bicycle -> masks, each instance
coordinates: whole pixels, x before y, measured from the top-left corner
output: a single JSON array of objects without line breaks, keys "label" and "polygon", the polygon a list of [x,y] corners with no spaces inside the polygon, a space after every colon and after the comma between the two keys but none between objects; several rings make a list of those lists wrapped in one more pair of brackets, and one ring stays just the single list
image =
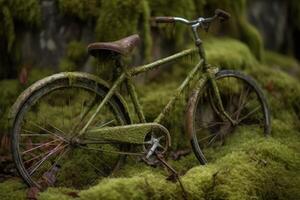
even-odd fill
[{"label": "bicycle", "polygon": [[[12,149],[14,161],[20,174],[28,185],[43,188],[49,186],[66,186],[80,188],[94,183],[98,177],[106,177],[118,170],[124,162],[127,155],[137,156],[150,165],[154,165],[160,162],[172,170],[164,160],[171,144],[171,136],[168,130],[162,123],[172,109],[175,103],[192,80],[197,79],[187,105],[186,124],[186,131],[195,155],[201,164],[205,164],[207,160],[202,150],[208,147],[222,145],[227,137],[239,127],[248,127],[260,129],[267,135],[271,130],[270,116],[267,101],[261,89],[252,78],[236,71],[230,70],[221,70],[207,63],[203,46],[198,32],[199,28],[207,29],[213,21],[218,20],[223,21],[229,19],[230,15],[224,11],[217,9],[214,16],[207,18],[201,17],[192,21],[178,17],[155,17],[154,22],[159,23],[180,23],[190,26],[195,40],[195,48],[186,50],[148,64],[128,69],[122,62],[122,55],[128,55],[136,47],[139,41],[139,35],[133,35],[114,42],[107,42],[93,43],[88,46],[88,52],[93,56],[112,57],[116,67],[121,72],[111,86],[95,75],[79,72],[64,72],[47,77],[37,82],[24,91],[19,97],[12,108]],[[165,107],[153,122],[147,122],[138,99],[132,77],[196,52],[199,56],[199,61],[177,89]],[[132,124],[131,116],[124,98],[117,91],[121,84],[125,84],[140,123]]]}]

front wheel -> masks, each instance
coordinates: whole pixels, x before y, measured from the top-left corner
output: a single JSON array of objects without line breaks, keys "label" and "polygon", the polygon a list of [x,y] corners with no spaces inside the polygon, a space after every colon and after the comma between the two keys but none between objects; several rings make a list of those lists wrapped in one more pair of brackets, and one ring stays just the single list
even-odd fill
[{"label": "front wheel", "polygon": [[[107,143],[103,142],[87,144],[83,146],[78,143],[77,133],[83,128],[87,121],[95,111],[97,107],[107,93],[108,89],[93,76],[75,72],[73,73],[62,73],[54,75],[39,81],[25,91],[20,97],[15,106],[15,115],[12,130],[12,147],[13,157],[18,170],[23,179],[31,186],[35,186],[42,189],[48,186],[70,187],[77,188],[85,188],[96,183],[102,177],[106,177],[119,168],[125,158],[123,155],[110,153],[113,151],[117,152],[127,150],[127,145]],[[118,95],[114,95],[106,104],[93,121],[90,127],[111,127],[130,123]]]},{"label": "front wheel", "polygon": [[216,74],[215,79],[225,111],[232,119],[236,121],[236,124],[233,124],[222,115],[218,107],[211,83],[207,81],[202,90],[194,92],[190,99],[187,115],[187,122],[188,132],[193,150],[198,160],[203,164],[213,159],[210,150],[219,146],[224,145],[226,140],[238,129],[243,128],[248,128],[249,130],[264,133],[265,135],[269,134],[271,130],[270,115],[267,102],[261,89],[252,78],[236,71],[230,70],[222,70]]}]

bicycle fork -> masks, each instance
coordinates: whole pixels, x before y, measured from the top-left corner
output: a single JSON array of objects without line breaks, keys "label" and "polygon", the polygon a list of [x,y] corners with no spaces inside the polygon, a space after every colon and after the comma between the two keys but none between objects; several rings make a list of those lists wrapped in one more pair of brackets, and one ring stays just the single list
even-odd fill
[{"label": "bicycle fork", "polygon": [[[213,76],[214,76],[213,73],[209,72],[209,79],[211,86],[212,84],[212,89],[215,97],[217,101],[217,108],[214,107],[213,102],[211,102],[213,108],[220,117],[224,120],[224,118],[225,118],[230,121],[233,126],[235,126],[237,123],[237,121],[231,118],[231,116],[225,111],[222,100],[220,94],[218,86]],[[213,94],[209,93],[211,101],[213,99],[211,95]]]}]

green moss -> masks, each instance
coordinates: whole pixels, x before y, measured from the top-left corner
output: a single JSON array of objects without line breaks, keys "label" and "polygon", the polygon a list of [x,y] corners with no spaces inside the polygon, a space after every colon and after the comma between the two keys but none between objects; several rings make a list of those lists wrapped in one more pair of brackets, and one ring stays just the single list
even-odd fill
[{"label": "green moss", "polygon": [[[22,35],[24,27],[27,28],[32,28],[39,27],[41,20],[41,11],[40,6],[38,0],[30,0],[26,1],[20,0],[2,0],[0,3],[0,57],[1,57],[0,61],[1,67],[0,72],[0,76],[5,78],[11,75],[16,70],[16,66],[20,60],[21,50],[18,38]],[[15,25],[18,23],[18,26]]]},{"label": "green moss", "polygon": [[28,82],[27,84],[28,86],[41,79],[51,75],[54,73],[54,70],[47,68],[42,68],[34,67],[36,68],[32,68],[29,72]]},{"label": "green moss", "polygon": [[60,62],[59,67],[60,71],[74,71],[79,70],[79,66],[80,68],[83,64],[87,56],[86,45],[81,42],[77,41],[71,41],[68,45],[66,49],[66,56]]},{"label": "green moss", "polygon": [[4,80],[0,81],[0,89],[1,93],[0,104],[0,133],[2,134],[7,133],[9,125],[8,114],[10,107],[16,99],[19,93],[22,89],[22,88],[17,80]]},{"label": "green moss", "polygon": [[205,46],[208,62],[221,68],[222,69],[233,69],[242,70],[251,68],[258,64],[257,60],[255,58],[246,45],[236,40],[231,39],[227,38],[217,38],[219,39],[214,39],[206,40],[204,44]]},{"label": "green moss", "polygon": [[119,39],[136,33],[140,33],[145,40],[142,40],[144,49],[143,54],[148,60],[152,42],[150,39],[149,14],[149,10],[147,2],[144,0],[141,1],[137,0],[129,0],[125,1],[121,0],[114,0],[112,1],[104,1],[102,2],[100,14],[98,18],[95,31],[97,39],[100,41],[111,41]]},{"label": "green moss", "polygon": [[19,200],[26,199],[26,192],[27,186],[20,181],[22,180],[15,179],[11,179],[1,183],[0,184],[0,199],[3,200],[8,200],[17,199]]},{"label": "green moss", "polygon": [[142,15],[141,20],[143,23],[143,31],[142,35],[143,39],[142,38],[143,42],[144,48],[143,46],[144,52],[144,58],[146,62],[149,62],[151,59],[151,52],[152,44],[151,31],[150,26],[148,21],[149,21],[151,13],[150,14],[150,9],[147,1],[145,0],[143,0],[142,2],[143,10],[142,8],[143,12]]},{"label": "green moss", "polygon": [[37,0],[29,0],[25,1],[21,0],[10,0],[8,6],[9,4],[10,9],[14,19],[18,21],[23,23],[28,26],[39,26],[41,23],[41,13],[40,2]]},{"label": "green moss", "polygon": [[269,51],[265,51],[265,64],[273,68],[278,68],[283,70],[296,77],[300,77],[300,66],[297,60],[292,57],[284,55],[274,52]]},{"label": "green moss", "polygon": [[71,17],[76,17],[81,20],[84,21],[94,18],[98,16],[100,11],[99,8],[101,4],[101,1],[99,0],[91,0],[87,1],[75,0],[59,0],[58,3],[60,11],[64,14]]},{"label": "green moss", "polygon": [[7,42],[7,51],[10,52],[12,48],[15,41],[15,34],[13,18],[11,15],[10,11],[8,7],[4,6],[2,9],[2,11],[3,19],[2,17],[3,23],[1,23],[3,27],[0,30],[1,35],[5,38],[6,38]]},{"label": "green moss", "polygon": [[13,0],[9,1],[3,1],[2,5],[1,3],[0,5],[1,25],[0,31],[0,35],[4,36],[5,37],[0,39],[3,40],[3,39],[7,41],[7,49],[9,53],[14,44],[16,36],[15,29],[16,29],[15,24],[16,22],[20,22],[26,26],[31,27],[39,26],[41,21],[41,12],[39,2],[36,0],[30,0],[26,1],[20,0]]},{"label": "green moss", "polygon": [[131,178],[122,178],[108,179],[102,180],[100,184],[85,191],[80,192],[80,197],[83,199],[107,199],[111,200],[116,199],[147,199],[151,196],[151,199],[175,199],[177,194],[175,191],[175,185],[170,182],[167,182],[162,175],[153,174],[152,171],[145,171]]},{"label": "green moss", "polygon": [[279,114],[281,109],[284,108],[294,112],[299,110],[298,104],[300,97],[300,85],[298,80],[284,72],[278,69],[269,68],[266,66],[258,66],[258,67],[249,71],[251,75],[255,77],[260,84],[268,91],[268,95],[271,104],[271,108],[278,112],[274,112],[274,115]]},{"label": "green moss", "polygon": [[[153,84],[139,87],[138,90],[141,95],[140,101],[147,121],[153,121],[160,113],[164,107],[168,103],[175,91],[175,90],[179,85],[179,83],[169,83],[165,81],[163,83],[157,84]],[[174,137],[172,137],[172,148],[176,149],[182,146],[186,146],[186,142],[181,138],[184,137],[183,119],[185,108],[185,95],[176,102],[174,109],[171,112],[167,114],[166,119],[164,125],[168,127],[170,132]]]},{"label": "green moss", "polygon": [[75,198],[78,197],[77,191],[75,190],[70,189],[66,188],[49,188],[44,192],[39,194],[38,197],[39,200],[55,200],[59,199],[64,200],[70,200]]},{"label": "green moss", "polygon": [[229,35],[239,39],[246,43],[252,52],[258,60],[263,60],[263,41],[261,36],[257,30],[247,21],[246,16],[246,0],[238,0],[234,1],[228,0],[221,1],[215,0],[211,0],[206,3],[206,8],[211,15],[214,9],[219,8],[223,9],[230,13],[232,16],[229,21],[222,26],[221,32],[227,32]]},{"label": "green moss", "polygon": [[[174,3],[173,1],[169,0],[162,1],[158,0],[148,0],[151,11],[151,15],[154,16],[174,16],[183,17],[188,19],[192,19],[196,17],[196,7],[193,0],[179,0]],[[171,25],[160,25],[159,28],[161,36],[165,37],[165,38],[170,40],[168,45],[172,44],[173,45],[178,49],[183,48],[181,47],[185,46],[186,38],[185,38],[187,31],[187,27],[186,27],[182,25],[175,26]],[[201,13],[197,13],[197,15],[201,15]]]},{"label": "green moss", "polygon": [[264,60],[263,59],[263,53],[264,49],[262,37],[261,36],[257,29],[252,25],[244,18],[240,18],[239,26],[240,34],[240,39],[247,44],[249,48],[255,57],[260,61]]},{"label": "green moss", "polygon": [[86,47],[87,46],[82,43],[77,41],[73,41],[69,43],[67,49],[67,58],[74,61],[74,62],[78,62],[82,61],[82,60],[87,54]]},{"label": "green moss", "polygon": [[[290,131],[286,133],[285,138],[292,137],[284,143],[277,137],[265,139],[262,135],[254,134],[253,130],[239,130],[228,145],[221,148],[219,152],[215,152],[217,160],[205,166],[199,166],[193,155],[186,156],[183,161],[175,162],[176,168],[182,169],[189,165],[190,168],[186,174],[182,177],[182,181],[190,199],[288,199],[299,198],[300,193],[298,187],[300,180],[298,176],[300,162],[299,155],[300,151],[299,146],[294,146],[299,140],[299,136]],[[81,199],[148,199],[150,195],[152,199],[177,199],[181,197],[181,190],[179,186],[171,182],[165,181],[165,177],[161,174],[161,170],[153,170],[146,167],[140,167],[131,164],[131,172],[124,177],[120,178],[116,178],[102,179],[97,185],[78,193]],[[59,190],[52,190],[52,195],[63,192]],[[47,195],[51,195],[51,190],[49,190]],[[274,131],[279,132],[276,128]]]}]

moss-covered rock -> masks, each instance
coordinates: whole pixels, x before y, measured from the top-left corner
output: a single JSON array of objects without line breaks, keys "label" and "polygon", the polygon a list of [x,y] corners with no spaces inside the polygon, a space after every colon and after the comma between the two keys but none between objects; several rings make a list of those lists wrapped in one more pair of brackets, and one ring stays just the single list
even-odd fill
[{"label": "moss-covered rock", "polygon": [[208,62],[221,68],[222,69],[230,69],[243,70],[251,68],[256,66],[258,63],[256,59],[251,52],[247,46],[239,41],[227,38],[220,38],[216,39],[211,39],[204,42],[204,48],[205,46]]},{"label": "moss-covered rock", "polygon": [[247,20],[246,15],[246,0],[239,0],[235,1],[227,0],[221,1],[215,0],[207,1],[206,8],[207,11],[212,12],[213,9],[219,8],[223,9],[230,13],[232,16],[228,22],[223,25],[221,31],[225,31],[230,35],[241,40],[246,43],[255,57],[259,60],[263,60],[263,41],[260,34],[258,32]]},{"label": "moss-covered rock", "polygon": [[0,135],[6,133],[7,133],[9,125],[8,115],[10,107],[16,99],[18,95],[19,92],[21,92],[22,88],[18,81],[16,80],[4,80],[0,81],[0,91],[1,96],[0,101]]},{"label": "moss-covered rock", "polygon": [[77,41],[71,41],[68,45],[66,49],[66,56],[60,62],[59,67],[60,71],[74,71],[79,70],[82,66],[87,56],[86,45],[81,42]]},{"label": "moss-covered rock", "polygon": [[41,23],[41,12],[40,5],[38,0],[30,0],[26,1],[20,0],[1,0],[0,5],[0,63],[1,67],[0,72],[0,77],[6,78],[16,71],[16,66],[20,61],[21,50],[19,44],[20,42],[18,38],[22,35],[24,28],[28,28],[39,27]]},{"label": "moss-covered rock", "polygon": [[281,69],[287,72],[291,75],[300,78],[300,66],[297,60],[294,58],[290,56],[286,56],[275,52],[269,51],[265,51],[265,64],[273,68]]},{"label": "moss-covered rock", "polygon": [[74,17],[84,21],[95,18],[99,15],[100,10],[99,10],[101,3],[101,1],[99,0],[91,0],[87,1],[75,0],[69,1],[71,0],[59,0],[58,3],[60,11],[65,15],[70,17]]},{"label": "moss-covered rock", "polygon": [[[193,0],[179,0],[174,3],[173,1],[169,0],[164,1],[156,0],[149,0],[149,4],[152,16],[174,16],[183,17],[188,19],[192,19],[196,17],[196,13],[196,9],[199,7],[195,5]],[[179,49],[185,46],[187,29],[188,28],[183,25],[174,26],[172,25],[161,25],[160,27],[159,25],[160,33],[165,39],[169,39],[170,40],[169,44],[173,44],[171,45],[178,49]],[[199,16],[203,13],[201,12],[202,13],[197,13]]]},{"label": "moss-covered rock", "polygon": [[0,199],[5,200],[20,199],[18,200],[26,199],[26,192],[27,186],[18,179],[11,179],[1,183],[0,184]]},{"label": "moss-covered rock", "polygon": [[95,29],[96,37],[99,41],[112,41],[137,33],[141,33],[142,36],[145,37],[144,51],[144,55],[149,56],[150,51],[151,47],[150,33],[149,22],[149,10],[147,2],[144,0],[141,1],[137,0],[129,0],[125,1],[121,0],[115,0],[111,1],[103,1],[101,5],[101,11],[98,18]]}]

